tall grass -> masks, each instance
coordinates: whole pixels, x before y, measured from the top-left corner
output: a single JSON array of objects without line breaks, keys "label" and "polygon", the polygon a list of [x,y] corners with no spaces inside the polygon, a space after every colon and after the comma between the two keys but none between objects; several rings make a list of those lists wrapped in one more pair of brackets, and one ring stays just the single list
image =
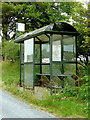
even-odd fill
[{"label": "tall grass", "polygon": [[15,85],[19,84],[19,62],[12,63],[11,61],[5,61],[7,62],[2,62],[2,82],[3,80],[5,84],[8,85],[17,84]]},{"label": "tall grass", "polygon": [[[29,104],[33,104],[39,106],[41,110],[42,109],[43,109],[50,112],[51,113],[52,113],[58,117],[64,117],[68,118],[66,117],[75,118],[86,118],[88,117],[88,113],[87,111],[88,107],[87,102],[86,102],[82,100],[82,101],[78,99],[76,99],[76,96],[67,96],[67,93],[66,95],[64,91],[61,95],[61,92],[57,94],[49,95],[49,94],[45,96],[45,93],[43,99],[38,99],[33,92],[33,91],[28,90],[24,89],[18,89],[19,81],[19,62],[13,63],[9,61],[5,61],[7,62],[2,62],[2,81],[4,82],[3,86],[3,90],[4,89],[10,92],[16,96],[18,98],[24,101]],[[67,92],[68,94],[68,89]]]}]

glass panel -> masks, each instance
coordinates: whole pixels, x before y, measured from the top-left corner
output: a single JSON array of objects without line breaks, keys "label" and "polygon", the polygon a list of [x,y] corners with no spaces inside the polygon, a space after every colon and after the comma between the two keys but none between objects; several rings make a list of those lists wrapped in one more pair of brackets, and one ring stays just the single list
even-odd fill
[{"label": "glass panel", "polygon": [[[69,84],[70,84],[74,85],[75,83],[71,76],[68,76],[66,79],[65,77],[63,82],[63,80],[61,80],[60,76],[62,73],[62,64],[57,63],[59,64],[53,63],[52,66],[52,82],[53,86],[59,87],[63,87],[64,85],[68,83]],[[67,75],[73,75],[74,74],[75,76],[76,72],[76,64],[63,64],[64,68],[64,74]]]},{"label": "glass panel", "polygon": [[76,74],[76,64],[64,64],[64,74],[69,75]]},{"label": "glass panel", "polygon": [[[47,35],[43,34],[39,36],[38,37],[41,41],[48,41],[49,42],[49,37],[50,35],[48,34]],[[48,35],[48,36],[47,36]]]},{"label": "glass panel", "polygon": [[28,64],[24,64],[24,86],[27,88],[33,88],[33,63],[30,64],[29,62]]},{"label": "glass panel", "polygon": [[52,66],[52,82],[53,86],[58,87],[62,87],[63,85],[63,81],[57,76],[60,76],[62,68],[62,65],[58,63],[59,64],[53,63]]},{"label": "glass panel", "polygon": [[49,27],[47,26],[49,25],[45,26],[36,30],[35,30],[29,33],[32,34],[33,34],[33,35],[44,31],[47,30],[45,29]]},{"label": "glass panel", "polygon": [[24,67],[25,66],[21,65],[21,82],[23,86],[24,73]]},{"label": "glass panel", "polygon": [[52,48],[52,60],[55,61],[61,61],[61,35],[53,35],[53,39]]},{"label": "glass panel", "polygon": [[50,74],[50,65],[42,65],[42,74]]},{"label": "glass panel", "polygon": [[64,50],[63,55],[63,60],[66,61],[75,61],[76,60],[76,56],[75,52],[76,54],[75,41],[75,37],[71,36],[64,35],[63,38],[63,52]]},{"label": "glass panel", "polygon": [[61,39],[61,35],[55,34],[53,34],[53,41],[60,41]]},{"label": "glass panel", "polygon": [[53,76],[56,76],[61,74],[62,66],[61,64],[57,64],[53,63],[52,66],[52,72]]},{"label": "glass panel", "polygon": [[42,63],[50,63],[50,57],[49,59],[50,55],[50,50],[49,46],[51,45],[47,44],[42,44]]},{"label": "glass panel", "polygon": [[25,41],[24,42],[24,62],[33,62],[33,38]]},{"label": "glass panel", "polygon": [[35,44],[35,63],[40,63],[40,45],[39,44]]},{"label": "glass panel", "polygon": [[53,79],[52,84],[52,86],[57,87],[62,87],[60,88],[64,87],[64,81],[63,81],[57,76],[52,76],[52,81]]},{"label": "glass panel", "polygon": [[35,65],[35,74],[38,73],[40,73],[40,65]]},{"label": "glass panel", "polygon": [[36,76],[37,73],[40,73],[40,65],[35,65],[35,81],[35,85],[38,85],[38,80],[39,80],[38,76]]},{"label": "glass panel", "polygon": [[64,82],[65,87],[66,85],[70,85],[75,86],[75,78],[74,80],[71,76],[67,76],[67,77]]},{"label": "glass panel", "polygon": [[34,47],[33,43],[34,44],[33,40],[35,39],[30,39],[25,41],[24,42],[24,86],[27,88],[33,88],[33,45]]}]

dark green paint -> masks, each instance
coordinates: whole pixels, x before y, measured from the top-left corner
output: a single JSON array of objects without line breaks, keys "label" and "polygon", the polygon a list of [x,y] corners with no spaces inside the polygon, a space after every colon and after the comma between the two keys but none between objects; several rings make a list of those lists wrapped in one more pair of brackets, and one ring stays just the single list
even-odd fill
[{"label": "dark green paint", "polygon": [[35,38],[34,36],[33,47],[33,90],[34,90],[35,78]]}]

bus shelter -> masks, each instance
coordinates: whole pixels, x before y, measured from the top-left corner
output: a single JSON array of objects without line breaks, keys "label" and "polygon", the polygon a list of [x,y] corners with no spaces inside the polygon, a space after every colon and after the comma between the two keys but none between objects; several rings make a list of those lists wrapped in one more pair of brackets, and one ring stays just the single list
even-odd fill
[{"label": "bus shelter", "polygon": [[[40,80],[41,76],[46,76],[50,81],[54,83],[53,85],[59,87],[59,86],[64,87],[64,85],[62,82],[63,79],[67,77],[71,78],[72,80],[72,76],[77,74],[77,37],[79,34],[74,27],[67,23],[63,22],[56,22],[58,23],[54,23],[41,28],[28,33],[24,34],[20,36],[13,41],[16,43],[20,43],[20,87],[22,84],[21,82],[22,76],[23,73],[23,85],[25,88],[32,88],[34,89],[36,79],[39,78]],[[23,66],[23,70],[22,72],[22,68]]]}]

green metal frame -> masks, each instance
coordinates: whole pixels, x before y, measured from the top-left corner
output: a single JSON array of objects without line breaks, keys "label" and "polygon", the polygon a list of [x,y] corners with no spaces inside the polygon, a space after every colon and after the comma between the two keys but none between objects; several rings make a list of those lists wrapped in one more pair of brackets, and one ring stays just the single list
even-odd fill
[{"label": "green metal frame", "polygon": [[40,74],[42,74],[42,45],[40,40]]},{"label": "green metal frame", "polygon": [[[50,65],[50,81],[52,81],[52,46],[53,36],[51,33],[50,38],[50,63],[42,63],[42,44],[40,44],[40,63],[35,63],[35,37],[34,40],[33,52],[33,90],[34,88],[35,74],[35,65],[40,65],[40,74],[42,74],[42,65]],[[77,65],[75,61],[63,61],[63,35],[60,36],[62,36],[61,39],[61,47],[62,45],[61,50],[61,61],[53,61],[53,63],[58,64],[58,63],[62,64],[62,75],[64,72],[64,68],[63,64],[76,64],[77,67]],[[28,63],[32,63],[32,62],[21,63],[21,44],[20,42],[20,62],[21,64],[20,65],[20,87],[21,85],[21,65],[27,64]],[[77,41],[77,37],[75,35],[75,41]]]},{"label": "green metal frame", "polygon": [[[52,44],[53,38],[51,37],[53,37],[51,33],[50,36],[50,80],[52,85]],[[51,85],[50,88],[51,91],[50,91],[52,95],[52,87]]]},{"label": "green metal frame", "polygon": [[[19,38],[17,39],[16,37],[16,40],[14,42],[20,43],[20,86],[22,86],[21,81],[21,71],[22,73],[21,68],[21,66],[28,63],[32,63],[30,62],[21,63],[22,56],[21,55],[22,49],[21,44],[24,43],[24,40],[27,40],[31,38],[34,38],[33,47],[33,88],[34,90],[35,75],[35,65],[39,65],[40,67],[40,74],[42,74],[42,65],[50,65],[50,80],[52,83],[52,75],[53,77],[52,70],[52,63],[59,64],[63,65],[62,66],[62,70],[61,73],[64,74],[64,64],[76,64],[76,75],[77,73],[77,36],[80,34],[76,31],[64,31],[62,30],[62,31],[54,29],[55,26],[54,25],[55,24],[51,24],[51,25],[44,27],[47,28],[43,31],[43,30],[41,29],[38,30],[42,30],[42,31],[36,32],[36,34],[34,30],[32,35],[31,33],[30,35],[30,33],[24,37]],[[76,57],[76,61],[64,61],[63,58],[63,35],[70,35],[75,37]],[[61,35],[61,41],[60,39],[61,43],[61,61],[52,61],[52,50],[53,38],[53,34],[56,34]],[[50,63],[42,63],[42,44],[45,44],[48,43],[50,44]],[[40,63],[35,63],[35,44],[39,44],[40,46]],[[50,40],[46,41],[41,40],[39,36],[43,34],[46,35],[49,39]],[[23,87],[24,85],[24,79],[23,81]],[[52,25],[53,25],[53,27],[52,29]],[[59,28],[61,26],[57,27]],[[62,25],[61,27],[62,29]],[[70,28],[68,29],[70,30]]]},{"label": "green metal frame", "polygon": [[[62,63],[63,61],[63,35],[61,35],[61,61]],[[63,63],[62,64],[62,72],[61,70],[62,74],[64,74],[64,68]]]},{"label": "green metal frame", "polygon": [[[24,66],[24,64],[32,64],[33,63],[33,88],[34,90],[34,85],[35,73],[35,39],[34,37],[33,48],[33,62],[25,62],[23,60],[23,63],[21,63],[21,59],[22,59],[21,55],[22,47],[21,48],[22,43],[20,43],[20,86],[22,86],[21,81],[21,66],[23,65]],[[23,87],[25,87],[24,84],[24,78],[25,80],[24,75],[25,77],[24,72],[24,67],[23,68]]]},{"label": "green metal frame", "polygon": [[75,40],[76,50],[76,76],[77,74],[77,69],[78,71],[77,64],[77,59],[78,55],[77,50],[77,36],[75,36]]},{"label": "green metal frame", "polygon": [[50,81],[52,81],[52,42],[53,38],[52,40],[52,34],[50,34]]},{"label": "green metal frame", "polygon": [[[62,31],[64,32],[51,31],[43,31],[45,32],[41,32],[37,34],[28,36],[24,38],[22,38],[19,40],[17,40],[17,43],[20,43],[21,41],[21,43],[25,40],[29,40],[27,39],[33,38],[37,36],[39,36],[43,34],[48,34],[46,33],[50,34],[54,34],[67,35],[74,35],[74,36],[78,35],[76,36],[80,35],[76,32],[66,32]],[[14,40],[14,42],[15,42],[15,41]]]},{"label": "green metal frame", "polygon": [[[77,53],[76,56],[76,61],[63,61],[63,35],[60,36],[62,36],[61,39],[61,62],[54,61],[54,62],[61,63],[62,65],[62,71],[61,71],[63,75],[64,73],[64,68],[63,64],[72,64],[76,64],[76,76],[77,74]],[[75,42],[76,54],[77,52],[77,36],[73,36],[75,37]]]},{"label": "green metal frame", "polygon": [[21,68],[21,63],[22,55],[21,57],[22,47],[20,42],[20,88],[22,86],[21,81],[21,71],[22,73]]},{"label": "green metal frame", "polygon": [[[34,36],[33,50],[33,90],[34,88],[34,86],[35,82],[34,84],[35,80],[35,65],[40,65],[40,74],[42,74],[42,65],[50,65],[50,80],[52,83],[52,62],[56,64],[59,64],[57,63],[62,64],[62,71],[61,71],[63,75],[64,73],[64,68],[63,64],[76,64],[76,71],[77,69],[77,60],[76,58],[76,62],[74,61],[63,61],[63,35],[61,35],[61,61],[52,61],[52,46],[53,38],[53,34],[50,34],[50,38],[49,36],[50,40],[50,63],[42,63],[42,44],[40,39],[39,38],[40,43],[39,41],[40,47],[40,63],[35,63],[35,44],[38,44],[36,43],[35,42],[35,38]],[[22,56],[21,55],[22,49],[22,45],[21,47],[22,43],[20,43],[20,86],[22,86],[21,83],[21,71],[22,73],[21,69],[21,65],[28,64],[28,63],[32,63],[32,62],[29,62],[21,63]],[[77,41],[77,36],[75,36],[75,41]],[[75,42],[75,46],[77,43],[78,42]],[[24,85],[24,80],[23,82],[23,87]],[[77,53],[76,56],[77,57]],[[51,89],[52,91],[52,88]]]},{"label": "green metal frame", "polygon": [[34,88],[35,76],[35,38],[34,36],[33,48],[33,90]]},{"label": "green metal frame", "polygon": [[[23,86],[22,83],[22,75],[21,77],[22,71],[22,67],[23,65],[24,66],[24,61],[22,64],[22,43],[20,43],[20,82],[19,83],[20,87],[24,86],[24,73],[23,76]],[[24,67],[23,68],[23,72],[24,71]]]},{"label": "green metal frame", "polygon": [[19,38],[15,38],[17,39],[13,41],[19,43],[24,41],[25,40],[29,40],[27,39],[33,38],[39,36],[43,34],[47,35],[48,34],[53,34],[68,35],[75,35],[73,36],[79,35],[79,34],[74,27],[67,23],[63,22],[56,22],[58,23],[54,23],[41,28],[37,30],[35,30],[32,32],[30,32],[20,36]]}]

